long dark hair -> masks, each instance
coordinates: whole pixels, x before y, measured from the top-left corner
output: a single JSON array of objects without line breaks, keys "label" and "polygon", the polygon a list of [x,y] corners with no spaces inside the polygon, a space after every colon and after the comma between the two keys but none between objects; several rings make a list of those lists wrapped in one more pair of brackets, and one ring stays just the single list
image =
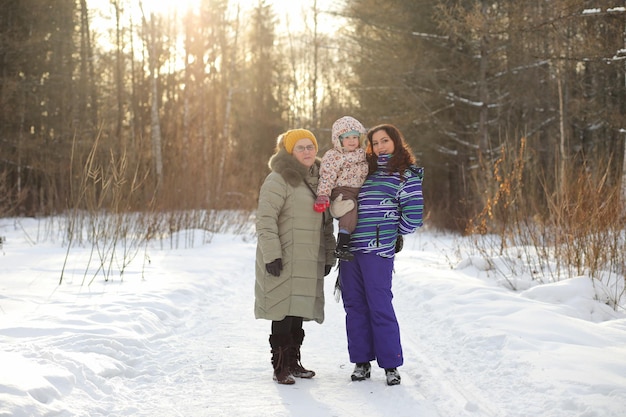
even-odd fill
[{"label": "long dark hair", "polygon": [[376,171],[378,167],[378,158],[373,151],[372,140],[373,134],[383,129],[393,141],[394,145],[394,150],[393,157],[388,160],[387,171],[390,173],[397,172],[401,174],[412,165],[416,164],[416,159],[401,133],[394,125],[388,124],[381,124],[371,128],[367,133],[368,143],[366,150],[368,165],[370,174]]}]

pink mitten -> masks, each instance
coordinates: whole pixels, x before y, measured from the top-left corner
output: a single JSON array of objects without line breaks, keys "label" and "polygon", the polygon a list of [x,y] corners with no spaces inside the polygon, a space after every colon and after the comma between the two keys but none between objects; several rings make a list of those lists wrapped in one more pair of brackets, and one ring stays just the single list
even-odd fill
[{"label": "pink mitten", "polygon": [[322,195],[317,197],[314,204],[314,210],[319,213],[321,213],[325,211],[330,205],[330,200],[328,196],[327,196]]}]

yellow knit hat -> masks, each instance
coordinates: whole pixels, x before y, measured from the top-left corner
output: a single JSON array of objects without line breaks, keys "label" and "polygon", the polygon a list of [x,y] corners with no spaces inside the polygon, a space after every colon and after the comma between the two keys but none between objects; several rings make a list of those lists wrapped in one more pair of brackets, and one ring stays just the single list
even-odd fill
[{"label": "yellow knit hat", "polygon": [[286,132],[283,137],[285,149],[286,149],[288,153],[292,154],[296,142],[302,139],[308,138],[312,141],[317,151],[318,151],[318,144],[316,139],[314,135],[311,131],[304,129],[293,129]]}]

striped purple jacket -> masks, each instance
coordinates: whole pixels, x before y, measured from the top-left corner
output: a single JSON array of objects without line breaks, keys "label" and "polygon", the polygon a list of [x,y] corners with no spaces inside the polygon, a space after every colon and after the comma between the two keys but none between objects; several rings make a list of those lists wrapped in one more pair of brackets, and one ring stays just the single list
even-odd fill
[{"label": "striped purple jacket", "polygon": [[377,171],[369,175],[360,189],[358,197],[358,220],[356,228],[351,235],[350,251],[357,251],[367,253],[372,253],[385,257],[393,257],[395,252],[395,245],[398,234],[410,234],[423,225],[423,199],[422,190],[423,168],[413,166],[405,171],[402,180],[399,173],[389,173],[385,171],[390,155],[380,155],[378,159],[378,167]]}]

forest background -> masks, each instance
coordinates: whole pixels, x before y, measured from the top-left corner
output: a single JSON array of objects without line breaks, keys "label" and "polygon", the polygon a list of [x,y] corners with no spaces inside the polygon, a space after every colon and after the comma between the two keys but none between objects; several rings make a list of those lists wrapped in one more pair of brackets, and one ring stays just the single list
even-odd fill
[{"label": "forest background", "polygon": [[[302,13],[285,15],[268,1],[259,0],[246,7],[233,0],[200,0],[192,7],[157,14],[139,0],[0,0],[0,217],[74,215],[65,227],[69,243],[109,236],[141,235],[140,240],[188,227],[216,227],[213,210],[253,211],[278,134],[297,126],[313,130],[321,144],[320,155],[329,148],[331,123],[341,116],[352,115],[368,126],[392,122],[403,132],[425,170],[424,189],[429,226],[470,234],[499,236],[499,250],[528,244],[580,272],[623,274],[626,269],[623,202],[626,125],[626,1],[584,0],[473,0],[344,0],[322,5],[315,1],[299,2]],[[105,226],[92,215],[104,212],[115,215]]]}]

